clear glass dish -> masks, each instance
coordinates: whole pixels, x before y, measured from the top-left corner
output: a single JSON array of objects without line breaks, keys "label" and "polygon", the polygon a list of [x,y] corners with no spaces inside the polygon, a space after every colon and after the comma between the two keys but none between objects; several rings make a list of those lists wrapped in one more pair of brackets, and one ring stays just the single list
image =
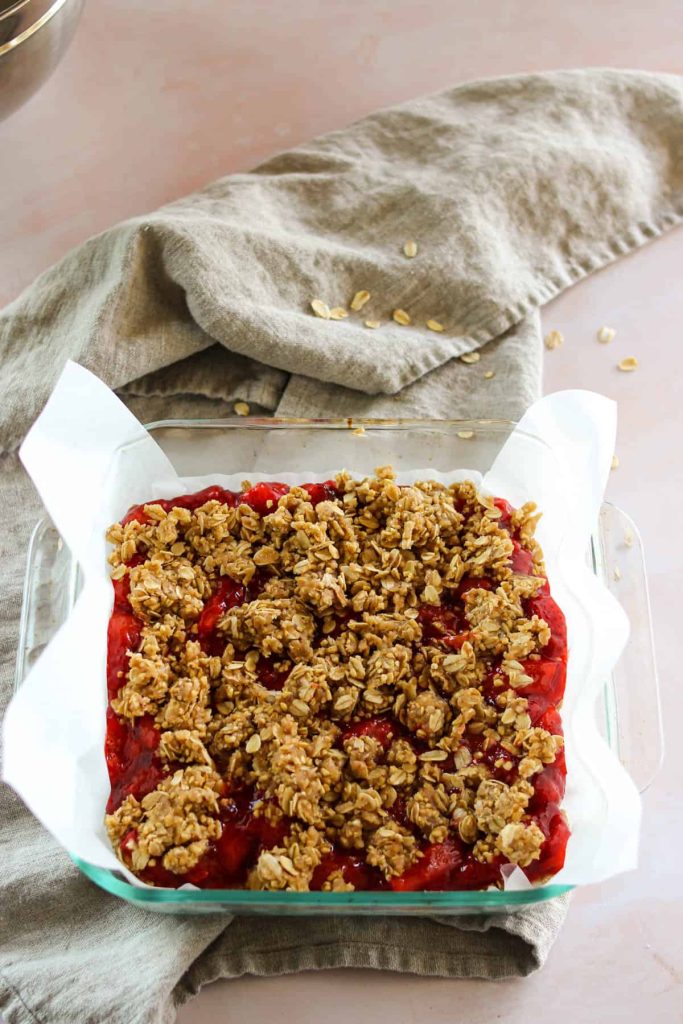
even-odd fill
[{"label": "clear glass dish", "polygon": [[[447,471],[457,467],[485,473],[513,428],[511,421],[475,420],[434,421],[420,420],[351,420],[333,421],[234,419],[191,421],[166,420],[150,424],[147,428],[182,477],[257,471],[270,474],[274,480],[283,472],[319,473],[346,467],[367,474],[379,465],[391,463],[399,470],[419,468]],[[618,508],[605,503],[585,557],[618,598],[632,622],[628,647],[603,689],[595,708],[600,731],[632,776],[641,793],[651,783],[661,763],[662,749],[658,688],[642,547],[635,525]],[[487,914],[512,911],[568,892],[571,886],[548,883],[528,891],[292,893],[213,890],[139,888],[129,883],[121,873],[97,867],[73,857],[81,871],[104,890],[146,909],[176,913],[357,914]],[[47,517],[37,524],[29,545],[16,673],[17,686],[70,612],[80,587],[78,566]],[[540,438],[527,434],[524,442],[536,456],[551,458],[551,452]],[[119,459],[135,459],[134,443],[118,451]]]}]

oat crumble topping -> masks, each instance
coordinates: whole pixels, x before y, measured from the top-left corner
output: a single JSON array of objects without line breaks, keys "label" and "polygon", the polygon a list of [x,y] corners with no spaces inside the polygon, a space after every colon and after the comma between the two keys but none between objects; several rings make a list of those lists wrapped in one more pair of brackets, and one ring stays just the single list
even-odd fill
[{"label": "oat crumble topping", "polygon": [[[290,488],[260,485],[230,500],[212,497],[191,508],[160,502],[142,506],[108,531],[118,613],[129,633],[115,660],[110,640],[110,713],[113,717],[107,751],[113,792],[105,823],[117,855],[140,877],[155,884],[201,883],[217,857],[237,857],[227,838],[236,830],[249,851],[238,884],[252,889],[349,891],[364,871],[372,873],[374,887],[395,886],[424,868],[428,882],[436,849],[454,850],[477,870],[495,872],[507,862],[527,868],[540,860],[549,842],[535,787],[553,765],[563,785],[563,740],[554,708],[562,690],[540,707],[535,687],[540,673],[561,668],[564,654],[546,657],[555,635],[542,613],[549,601],[541,551],[533,536],[539,516],[533,503],[516,510],[479,493],[470,481],[447,486],[428,480],[400,487],[390,466],[360,481],[342,472],[328,485]],[[134,746],[136,776],[120,765]],[[359,291],[350,306],[358,309],[370,296]],[[329,309],[316,300],[313,311],[325,318]],[[240,799],[249,793],[249,826]]]}]

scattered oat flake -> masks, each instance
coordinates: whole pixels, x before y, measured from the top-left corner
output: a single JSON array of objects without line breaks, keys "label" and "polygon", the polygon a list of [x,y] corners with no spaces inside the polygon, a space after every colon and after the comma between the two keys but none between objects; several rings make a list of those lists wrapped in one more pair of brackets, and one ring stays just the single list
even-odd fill
[{"label": "scattered oat flake", "polygon": [[239,416],[248,416],[250,412],[250,407],[248,403],[241,401],[234,403],[234,412]]},{"label": "scattered oat flake", "polygon": [[562,345],[564,341],[564,337],[560,331],[552,330],[545,336],[544,343],[547,350],[551,351],[556,349]]},{"label": "scattered oat flake", "polygon": [[350,303],[351,310],[356,311],[360,311],[369,300],[371,297],[371,293],[366,290],[360,290],[355,293]]},{"label": "scattered oat flake", "polygon": [[631,372],[638,368],[639,363],[636,357],[631,356],[623,359],[617,364],[618,370],[625,372]]},{"label": "scattered oat flake", "polygon": [[409,240],[404,243],[403,249],[405,256],[409,258],[413,258],[417,255],[418,249],[417,243],[413,240]]},{"label": "scattered oat flake", "polygon": [[459,438],[467,440],[473,438],[475,432],[471,430],[461,430],[456,432]]},{"label": "scattered oat flake", "polygon": [[629,530],[627,530],[624,535],[624,542],[627,547],[632,547],[635,539],[633,533]]},{"label": "scattered oat flake", "polygon": [[395,322],[401,325],[410,325],[412,322],[410,315],[404,310],[399,308],[395,310],[392,315]]},{"label": "scattered oat flake", "polygon": [[313,299],[310,304],[315,315],[324,319],[330,319],[331,312],[329,307],[326,303],[319,299]]},{"label": "scattered oat flake", "polygon": [[606,344],[612,341],[616,335],[616,331],[612,328],[603,325],[597,332],[597,340],[601,343]]},{"label": "scattered oat flake", "polygon": [[619,567],[615,566],[613,573],[614,579],[615,581],[619,581],[621,578],[621,571]]},{"label": "scattered oat flake", "polygon": [[494,378],[495,374],[495,371],[491,370],[487,371],[483,374],[484,379],[490,379]]},{"label": "scattered oat flake", "polygon": [[366,432],[364,427],[360,426],[353,430],[353,434],[360,437],[365,436]]},{"label": "scattered oat flake", "polygon": [[479,362],[481,357],[479,352],[467,352],[460,356],[460,361],[467,364],[475,364]]},{"label": "scattered oat flake", "polygon": [[444,326],[438,321],[434,319],[429,319],[426,323],[427,328],[432,331],[437,332],[444,332]]},{"label": "scattered oat flake", "polygon": [[329,312],[329,318],[335,320],[340,320],[344,319],[348,317],[348,311],[341,307],[333,307]]},{"label": "scattered oat flake", "polygon": [[616,470],[619,466],[620,462],[618,455],[614,454],[612,458],[611,464],[611,468],[612,470]]},{"label": "scattered oat flake", "polygon": [[369,319],[364,322],[366,328],[374,329],[379,328],[381,324],[380,320]]}]

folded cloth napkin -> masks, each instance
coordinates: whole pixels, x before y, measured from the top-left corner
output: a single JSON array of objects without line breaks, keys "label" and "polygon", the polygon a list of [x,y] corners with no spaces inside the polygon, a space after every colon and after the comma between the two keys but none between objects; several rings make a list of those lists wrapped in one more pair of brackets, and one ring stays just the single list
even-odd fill
[{"label": "folded cloth napkin", "polygon": [[[295,416],[518,416],[540,392],[541,349],[538,307],[571,283],[681,221],[683,206],[683,83],[678,77],[598,70],[515,77],[467,85],[370,116],[352,127],[275,158],[250,174],[231,176],[150,216],[134,219],[91,240],[44,275],[0,315],[1,473],[4,519],[0,604],[0,704],[10,695],[27,539],[40,510],[14,452],[69,356],[90,367],[116,389],[141,418],[226,415],[237,398],[263,412]],[[515,914],[479,918],[389,919],[169,917],[142,912],[94,889],[7,788],[0,793],[2,824],[0,1007],[9,1023],[170,1024],[177,1008],[204,984],[217,978],[343,966],[365,966],[444,976],[499,978],[526,974],[543,964],[567,911],[564,897]],[[363,308],[338,321],[313,316],[311,300],[349,309],[351,296],[363,289],[373,296]],[[482,347],[480,362],[465,364],[455,357]],[[411,324],[399,324],[390,318],[396,308],[408,312]],[[405,241],[418,243],[415,257],[404,255]],[[428,319],[438,320],[444,331],[426,329]]]}]

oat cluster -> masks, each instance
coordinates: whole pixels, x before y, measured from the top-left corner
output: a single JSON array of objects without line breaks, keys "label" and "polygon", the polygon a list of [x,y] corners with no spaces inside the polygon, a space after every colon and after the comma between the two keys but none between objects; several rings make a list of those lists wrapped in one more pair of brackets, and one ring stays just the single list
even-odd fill
[{"label": "oat cluster", "polygon": [[[126,861],[136,872],[156,863],[181,876],[197,863],[221,833],[220,815],[238,788],[252,785],[261,798],[256,810],[275,824],[285,816],[291,827],[281,844],[261,852],[246,882],[253,889],[307,890],[316,867],[332,847],[361,856],[390,880],[415,864],[425,843],[441,843],[454,831],[483,863],[500,856],[523,867],[538,859],[544,836],[526,813],[536,775],[556,758],[563,739],[531,724],[527,700],[517,691],[530,682],[521,661],[538,657],[551,635],[545,621],[525,614],[524,603],[543,583],[538,577],[515,574],[509,566],[514,544],[494,503],[468,482],[446,486],[431,480],[400,487],[390,466],[359,481],[342,472],[336,479],[338,498],[313,504],[306,490],[295,487],[262,516],[245,503],[230,507],[212,500],[196,510],[145,505],[146,520],[111,527],[113,577],[130,579],[130,606],[143,624],[139,649],[131,653],[129,670],[110,706],[124,721],[151,714],[162,733],[157,755],[174,770],[141,801],[130,795],[105,823],[119,856],[124,836]],[[207,653],[198,639],[198,622],[208,599],[225,576],[257,592],[253,599],[225,611],[215,626],[221,654]],[[476,582],[463,597],[464,618],[458,644],[453,648],[425,639],[420,609],[448,604],[466,576]],[[533,537],[537,516],[531,503],[513,513],[512,527],[534,559],[534,571],[543,574],[542,555]],[[503,753],[496,765],[505,767],[507,753],[520,761],[514,783],[498,780],[465,737],[479,736],[482,750],[496,743]],[[481,686],[495,658],[503,681],[494,699],[486,699]],[[286,679],[280,690],[265,687],[258,672],[264,661]],[[381,740],[357,726],[383,716],[393,725]],[[327,889],[349,889],[339,871],[324,883]],[[412,829],[395,819],[398,800]]]}]

